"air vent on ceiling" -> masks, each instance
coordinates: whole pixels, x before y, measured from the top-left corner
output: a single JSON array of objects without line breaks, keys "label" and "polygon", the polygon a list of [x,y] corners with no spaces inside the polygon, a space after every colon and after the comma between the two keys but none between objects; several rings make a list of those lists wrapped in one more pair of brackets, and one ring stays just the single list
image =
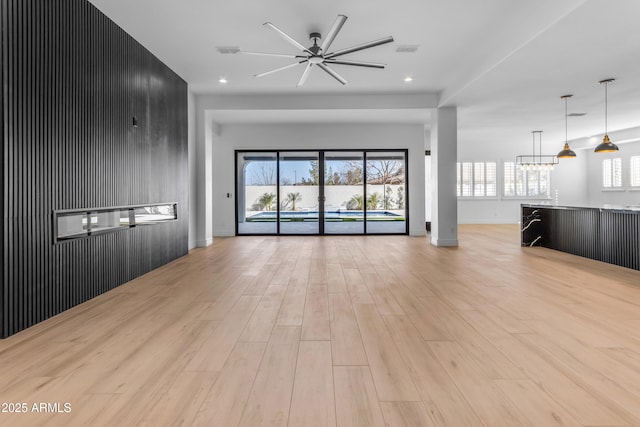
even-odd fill
[{"label": "air vent on ceiling", "polygon": [[585,115],[588,113],[571,113],[567,114],[567,117],[580,117]]},{"label": "air vent on ceiling", "polygon": [[217,46],[216,49],[220,54],[235,54],[239,52],[240,48],[236,46]]},{"label": "air vent on ceiling", "polygon": [[419,45],[397,45],[395,51],[399,53],[413,53],[417,51],[419,47]]}]

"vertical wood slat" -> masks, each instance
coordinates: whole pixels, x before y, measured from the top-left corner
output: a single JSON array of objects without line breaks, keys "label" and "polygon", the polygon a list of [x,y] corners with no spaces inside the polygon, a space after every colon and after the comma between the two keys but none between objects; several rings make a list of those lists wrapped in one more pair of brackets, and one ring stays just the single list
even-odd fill
[{"label": "vertical wood slat", "polygon": [[[5,267],[7,263],[5,256],[7,252],[5,234],[7,227],[7,217],[5,209],[7,205],[6,198],[8,194],[7,189],[8,178],[6,174],[6,154],[7,148],[5,144],[0,148],[0,173],[2,185],[0,189],[0,207],[3,213],[2,223],[0,227],[0,237],[2,240],[0,247],[0,263],[2,267],[2,274],[0,277],[0,311],[5,314],[8,310],[6,295],[7,271]],[[7,42],[8,12],[8,3],[0,0],[0,99],[0,137],[4,142],[7,137],[5,130],[5,124],[8,120],[7,111],[5,107],[7,95],[7,76],[8,60],[7,56],[8,50],[6,47]],[[1,318],[5,316],[0,316],[0,335],[3,331]]]},{"label": "vertical wood slat", "polygon": [[[2,96],[0,128],[3,143],[0,164],[3,181],[1,202],[3,215],[0,261],[3,267],[0,288],[0,336],[6,337],[145,273],[186,253],[188,246],[187,200],[186,83],[86,0],[3,0],[0,5],[2,27],[0,31]],[[52,210],[155,203],[178,201],[178,221],[57,244],[53,243]],[[138,128],[132,127],[132,116],[138,117]]]}]

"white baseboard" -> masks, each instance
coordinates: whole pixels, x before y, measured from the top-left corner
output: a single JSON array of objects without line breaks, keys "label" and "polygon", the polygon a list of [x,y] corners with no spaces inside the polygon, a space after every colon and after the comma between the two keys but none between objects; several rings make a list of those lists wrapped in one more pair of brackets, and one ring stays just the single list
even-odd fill
[{"label": "white baseboard", "polygon": [[516,224],[519,220],[501,218],[493,219],[489,219],[483,218],[481,219],[467,219],[458,222],[459,225],[466,224],[464,225],[485,224]]},{"label": "white baseboard", "polygon": [[431,240],[431,244],[438,247],[457,247],[458,245],[458,240],[456,239],[437,239],[432,237]]},{"label": "white baseboard", "polygon": [[213,242],[213,238],[208,238],[205,240],[197,240],[196,242],[196,246],[199,247],[206,247],[210,246]]}]

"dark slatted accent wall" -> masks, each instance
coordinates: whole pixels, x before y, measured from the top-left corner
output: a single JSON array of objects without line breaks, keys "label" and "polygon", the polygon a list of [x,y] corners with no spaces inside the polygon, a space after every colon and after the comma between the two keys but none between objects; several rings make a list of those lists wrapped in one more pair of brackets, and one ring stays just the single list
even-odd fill
[{"label": "dark slatted accent wall", "polygon": [[4,142],[6,137],[5,132],[5,124],[7,121],[7,110],[5,107],[8,88],[6,82],[8,63],[7,34],[8,12],[7,8],[8,4],[5,0],[0,0],[0,104],[0,138],[3,143],[0,153],[0,207],[3,213],[3,221],[0,227],[0,236],[2,243],[0,247],[0,264],[2,268],[2,276],[0,276],[0,336],[4,336],[4,320],[7,309],[5,278],[6,274],[5,259],[7,241],[5,238],[5,230],[7,227],[7,212],[5,209],[7,195],[7,186],[8,178],[6,174],[5,159],[5,154],[8,147]]},{"label": "dark slatted accent wall", "polygon": [[[187,88],[185,82],[137,42],[85,0],[0,0],[1,16],[2,141],[2,269],[0,329],[3,338],[98,295],[187,253],[188,248],[187,175]],[[58,244],[54,244],[52,210],[144,204],[178,202],[178,221],[129,229]],[[133,117],[137,117],[138,127],[133,127]]]}]

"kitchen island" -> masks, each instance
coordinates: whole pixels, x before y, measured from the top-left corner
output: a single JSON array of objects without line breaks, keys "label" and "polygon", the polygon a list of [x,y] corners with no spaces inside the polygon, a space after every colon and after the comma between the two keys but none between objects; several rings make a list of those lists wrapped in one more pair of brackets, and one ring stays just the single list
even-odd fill
[{"label": "kitchen island", "polygon": [[621,206],[583,207],[521,204],[521,246],[541,246],[633,269],[640,270],[640,206]]}]

